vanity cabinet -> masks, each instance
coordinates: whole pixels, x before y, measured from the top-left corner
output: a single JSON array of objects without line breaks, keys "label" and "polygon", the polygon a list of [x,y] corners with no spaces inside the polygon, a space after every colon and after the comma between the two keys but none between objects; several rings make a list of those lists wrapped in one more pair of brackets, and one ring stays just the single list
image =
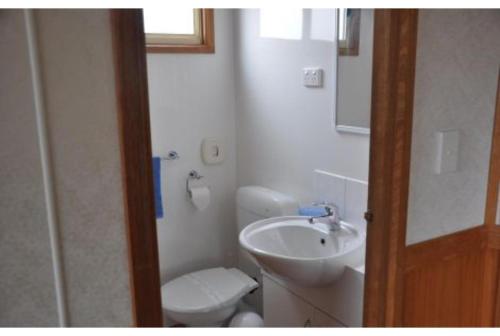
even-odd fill
[{"label": "vanity cabinet", "polygon": [[334,318],[323,312],[276,282],[268,276],[264,274],[263,279],[263,305],[264,325],[267,327],[345,327]]}]

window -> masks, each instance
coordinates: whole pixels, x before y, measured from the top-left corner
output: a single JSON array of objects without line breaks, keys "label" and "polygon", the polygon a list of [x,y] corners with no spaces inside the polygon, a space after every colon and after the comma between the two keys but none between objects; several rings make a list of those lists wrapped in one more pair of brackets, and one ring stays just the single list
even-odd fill
[{"label": "window", "polygon": [[339,56],[357,56],[359,53],[359,45],[360,23],[360,9],[342,8],[338,10],[338,27],[338,50]]},{"label": "window", "polygon": [[168,11],[161,11],[153,9],[144,9],[143,13],[144,17],[144,24],[146,36],[146,46],[147,52],[156,53],[214,53],[214,30],[213,9],[195,9],[169,8]]},{"label": "window", "polygon": [[260,9],[260,37],[267,38],[275,38],[297,40],[302,39],[303,11],[302,9],[288,8],[284,8],[264,8]]}]

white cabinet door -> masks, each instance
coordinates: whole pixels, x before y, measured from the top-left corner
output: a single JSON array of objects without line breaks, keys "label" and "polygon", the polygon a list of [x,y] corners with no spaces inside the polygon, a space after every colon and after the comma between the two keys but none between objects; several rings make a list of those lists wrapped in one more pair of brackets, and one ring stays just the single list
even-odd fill
[{"label": "white cabinet door", "polygon": [[279,285],[265,276],[263,278],[263,307],[264,323],[265,327],[303,327],[312,326],[312,321],[314,308],[306,302]]}]

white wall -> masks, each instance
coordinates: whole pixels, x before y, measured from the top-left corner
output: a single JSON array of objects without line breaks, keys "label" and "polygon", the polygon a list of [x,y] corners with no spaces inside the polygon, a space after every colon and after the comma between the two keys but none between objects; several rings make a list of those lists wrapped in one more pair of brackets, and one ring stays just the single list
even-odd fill
[{"label": "white wall", "polygon": [[27,326],[53,326],[57,324],[57,312],[49,237],[39,150],[30,71],[23,14],[20,10],[1,10],[0,16],[0,110],[0,209],[0,327]]},{"label": "white wall", "polygon": [[62,249],[67,288],[68,309],[72,326],[127,326],[132,324],[127,243],[123,204],[123,197],[114,72],[110,14],[108,10],[81,10],[41,10],[37,16],[40,44],[40,55],[43,62],[44,85],[55,176],[55,190],[58,202],[58,214],[61,226]]},{"label": "white wall", "polygon": [[[180,159],[176,161],[168,161],[162,168],[162,187],[165,218],[157,221],[160,256],[160,270],[163,281],[194,270],[224,265],[231,265],[234,261],[237,244],[237,233],[234,204],[236,181],[235,99],[233,25],[231,10],[215,10],[215,54],[147,54],[153,155],[165,156],[172,148],[178,151]],[[212,195],[209,207],[204,212],[196,211],[188,199],[185,188],[185,181],[190,169],[195,169],[201,174],[205,176],[201,182],[210,186]],[[226,159],[221,165],[207,166],[201,162],[200,147],[203,138],[214,136],[222,138],[226,145]]]},{"label": "white wall", "polygon": [[[335,76],[333,72],[335,57],[334,42],[309,39],[310,11],[304,10],[303,35],[302,40],[291,40],[259,37],[259,10],[251,9],[238,10],[236,20],[237,42],[237,101],[237,131],[238,185],[256,184],[265,186],[294,196],[304,203],[312,200],[313,170],[318,169],[366,181],[368,176],[369,137],[360,135],[342,134],[335,131],[332,124],[335,95]],[[324,69],[324,87],[311,89],[302,85],[302,67],[317,66]]]},{"label": "white wall", "polygon": [[[472,227],[484,223],[485,202],[493,122],[500,56],[500,10],[419,10],[413,130],[411,161],[409,207],[407,237],[407,244],[415,243]],[[437,175],[434,169],[437,153],[436,131],[457,129],[460,133],[458,171]]]},{"label": "white wall", "polygon": [[[132,317],[120,163],[109,10],[37,10],[35,15],[50,148],[54,176],[53,187],[55,191],[65,285],[67,308],[70,326],[131,326]],[[0,161],[2,165],[0,172],[0,326],[57,326],[57,317],[43,185],[31,85],[32,80],[27,61],[27,44],[22,11],[0,11],[1,79]]]}]

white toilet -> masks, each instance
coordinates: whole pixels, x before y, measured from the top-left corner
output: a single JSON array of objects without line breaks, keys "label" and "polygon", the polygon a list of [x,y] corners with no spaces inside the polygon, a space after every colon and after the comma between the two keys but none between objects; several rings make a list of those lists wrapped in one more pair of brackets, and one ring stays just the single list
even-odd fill
[{"label": "white toilet", "polygon": [[229,269],[223,268],[212,268],[186,274],[171,281],[162,286],[161,290],[162,298],[162,305],[165,312],[169,317],[176,321],[189,326],[220,326],[235,312],[238,303],[242,297],[254,289],[258,287],[258,283],[239,270],[234,268]]},{"label": "white toilet", "polygon": [[[259,287],[259,283],[253,279],[257,279],[261,284],[261,274],[257,266],[245,255],[240,253],[239,258],[239,267],[242,271],[235,268],[226,269],[221,267],[202,270],[186,274],[168,282],[162,286],[161,291],[163,309],[167,316],[173,320],[188,326],[198,327],[221,326],[234,314],[242,297]],[[266,188],[255,186],[239,187],[237,194],[237,210],[238,232],[251,223],[261,219],[278,216],[297,215],[298,203],[290,197]],[[255,308],[258,313],[262,314],[262,291],[258,290],[249,296],[248,302]]]}]

